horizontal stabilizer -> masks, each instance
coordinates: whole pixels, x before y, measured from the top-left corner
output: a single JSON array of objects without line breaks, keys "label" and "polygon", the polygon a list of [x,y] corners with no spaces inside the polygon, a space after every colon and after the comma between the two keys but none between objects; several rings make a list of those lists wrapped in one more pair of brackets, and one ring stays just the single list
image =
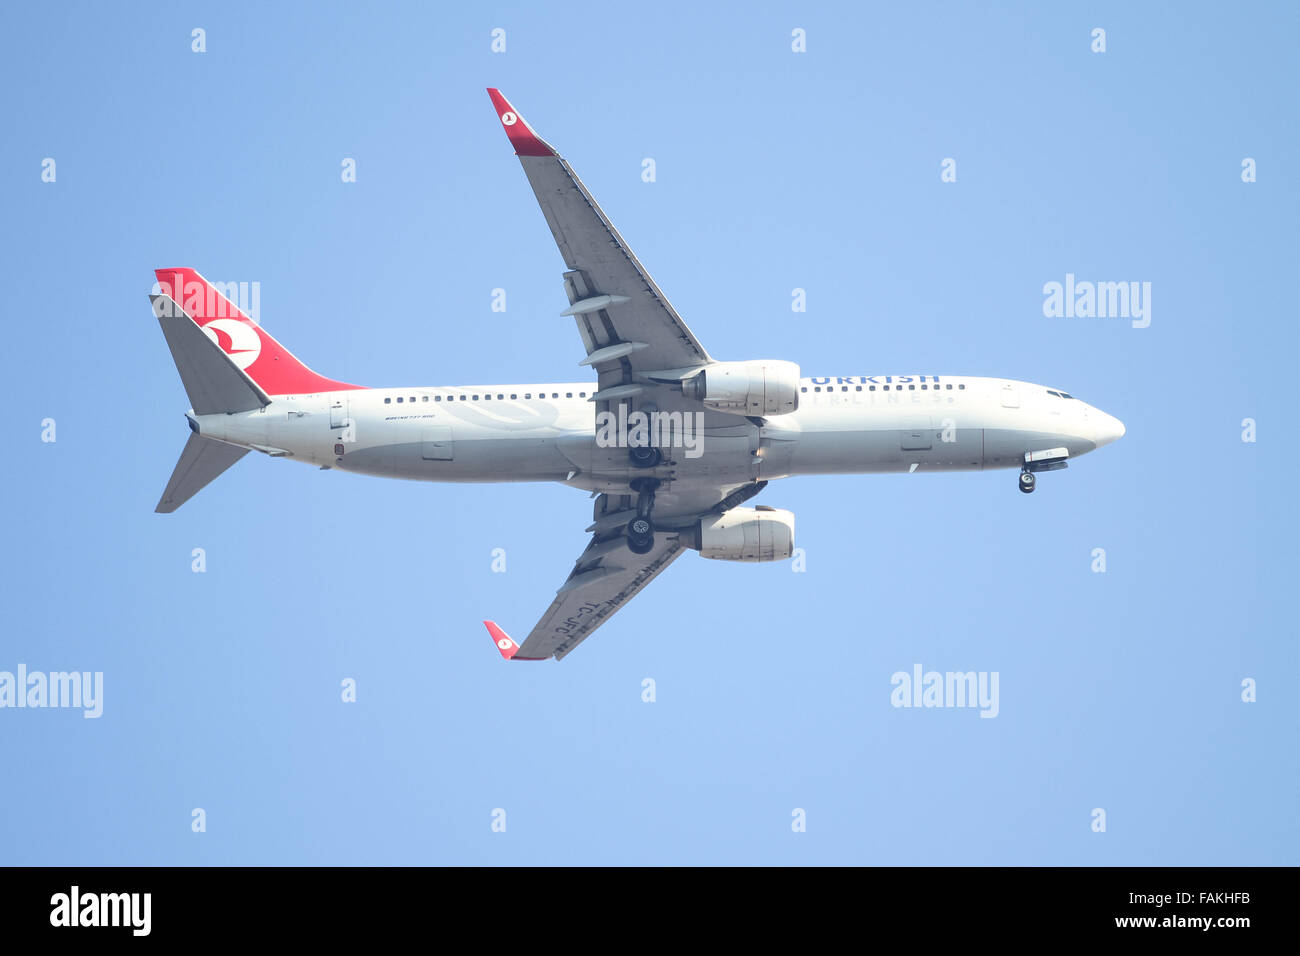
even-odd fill
[{"label": "horizontal stabilizer", "polygon": [[252,411],[270,404],[270,398],[182,308],[174,299],[166,295],[151,295],[150,299],[194,411],[198,415]]},{"label": "horizontal stabilizer", "polygon": [[246,449],[191,433],[168,483],[155,509],[156,513],[169,513],[173,512],[247,453]]}]

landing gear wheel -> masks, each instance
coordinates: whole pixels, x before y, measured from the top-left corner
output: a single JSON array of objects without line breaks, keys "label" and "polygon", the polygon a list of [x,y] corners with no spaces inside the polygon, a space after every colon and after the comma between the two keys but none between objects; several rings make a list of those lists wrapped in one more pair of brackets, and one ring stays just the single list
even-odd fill
[{"label": "landing gear wheel", "polygon": [[629,459],[632,465],[637,468],[652,468],[658,465],[662,459],[662,455],[659,449],[649,446],[639,446],[629,448]]},{"label": "landing gear wheel", "polygon": [[634,554],[646,554],[654,547],[654,526],[648,518],[638,517],[628,523],[626,531],[628,547]]},{"label": "landing gear wheel", "polygon": [[1023,471],[1019,477],[1019,487],[1020,491],[1027,494],[1034,492],[1036,485],[1036,480],[1035,475],[1031,472]]}]

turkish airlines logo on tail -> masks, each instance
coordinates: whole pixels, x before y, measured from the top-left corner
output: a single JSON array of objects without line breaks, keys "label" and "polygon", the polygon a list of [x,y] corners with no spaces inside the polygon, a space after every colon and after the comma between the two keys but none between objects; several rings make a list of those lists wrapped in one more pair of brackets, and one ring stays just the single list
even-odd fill
[{"label": "turkish airlines logo on tail", "polygon": [[226,353],[240,370],[245,370],[255,362],[259,356],[262,344],[260,336],[255,327],[238,319],[221,318],[212,320],[202,327],[204,333]]}]

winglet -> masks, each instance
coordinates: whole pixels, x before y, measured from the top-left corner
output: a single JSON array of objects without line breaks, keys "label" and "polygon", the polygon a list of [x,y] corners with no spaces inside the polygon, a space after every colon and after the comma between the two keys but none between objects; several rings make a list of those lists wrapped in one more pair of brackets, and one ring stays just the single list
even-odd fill
[{"label": "winglet", "polygon": [[506,660],[512,660],[520,646],[494,622],[489,620],[484,622],[487,629],[502,656]]},{"label": "winglet", "polygon": [[493,621],[483,621],[504,660],[525,660],[534,661],[547,659],[538,657],[517,657],[520,646]]},{"label": "winglet", "polygon": [[498,116],[517,155],[522,156],[556,156],[555,150],[542,140],[497,88],[487,88],[488,92]]}]

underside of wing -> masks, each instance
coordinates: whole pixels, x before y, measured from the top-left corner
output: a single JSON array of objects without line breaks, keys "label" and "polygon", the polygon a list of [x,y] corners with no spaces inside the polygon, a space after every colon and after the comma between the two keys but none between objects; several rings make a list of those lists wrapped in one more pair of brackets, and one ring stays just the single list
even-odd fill
[{"label": "underside of wing", "polygon": [[[701,536],[702,516],[734,505],[757,492],[766,448],[759,428],[769,403],[759,402],[754,412],[748,397],[757,373],[760,393],[767,394],[764,368],[718,371],[723,393],[732,374],[743,380],[745,400],[728,404],[710,392],[705,370],[717,367],[571,168],[533,129],[497,89],[488,89],[497,115],[522,165],[567,268],[564,279],[569,304],[562,314],[574,317],[587,356],[580,362],[596,371],[599,385],[592,397],[595,435],[575,434],[558,442],[585,487],[600,492],[590,541],[553,602],[526,639],[518,643],[491,621],[487,627],[503,657],[516,660],[562,658],[605,622]],[[792,399],[775,412],[795,410],[798,401]],[[707,465],[702,458],[706,439],[710,450]]]},{"label": "underside of wing", "polygon": [[[624,527],[636,514],[633,497],[601,495],[596,502],[591,539],[552,603],[522,644],[517,643],[494,622],[484,622],[503,657],[516,660],[562,659],[634,597],[689,547],[682,535],[689,535],[699,517],[694,513],[675,516],[676,527],[656,532],[652,549],[640,555],[629,549]],[[690,496],[698,501],[700,514],[720,513],[758,494],[767,482],[748,483],[721,498],[717,491]]]},{"label": "underside of wing", "polygon": [[637,555],[628,550],[621,529],[594,535],[552,603],[529,635],[520,646],[515,659],[562,659],[638,593],[685,550],[675,534],[657,534],[654,547],[646,554]]},{"label": "underside of wing", "polygon": [[549,144],[543,142],[497,89],[488,89],[492,102],[529,180],[567,268],[564,278],[570,306],[563,314],[574,315],[588,355],[587,362],[601,372],[603,388],[607,367],[617,368],[620,362],[640,371],[696,367],[712,360],[571,168]]}]

